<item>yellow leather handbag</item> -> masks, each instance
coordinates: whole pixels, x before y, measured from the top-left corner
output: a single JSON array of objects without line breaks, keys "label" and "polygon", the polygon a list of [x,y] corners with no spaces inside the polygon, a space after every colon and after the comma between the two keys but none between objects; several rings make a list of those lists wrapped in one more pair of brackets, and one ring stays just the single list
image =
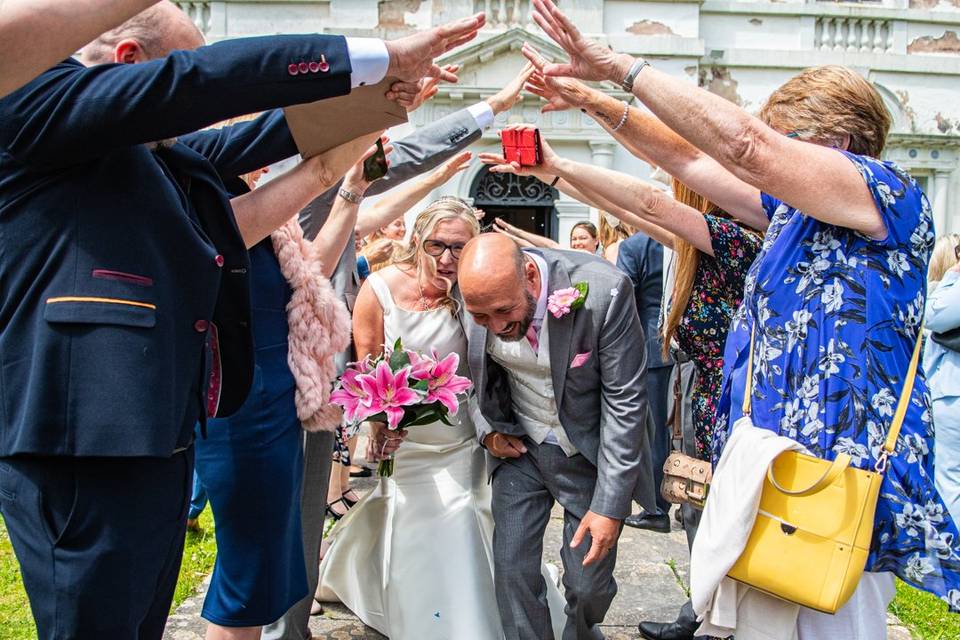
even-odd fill
[{"label": "yellow leather handbag", "polygon": [[[781,453],[768,468],[756,520],[743,553],[728,573],[729,577],[768,594],[825,613],[834,614],[848,601],[859,584],[870,548],[879,491],[889,456],[893,455],[900,430],[910,401],[918,364],[922,337],[921,329],[888,436],[873,471],[850,467],[851,457],[840,453],[833,462],[792,451]],[[750,414],[753,359],[753,340],[752,336],[743,409],[744,417]]]}]

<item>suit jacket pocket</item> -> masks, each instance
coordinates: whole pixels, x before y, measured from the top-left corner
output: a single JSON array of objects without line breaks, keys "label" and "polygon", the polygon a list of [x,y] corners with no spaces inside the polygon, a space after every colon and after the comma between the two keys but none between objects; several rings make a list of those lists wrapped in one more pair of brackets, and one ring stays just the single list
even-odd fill
[{"label": "suit jacket pocket", "polygon": [[46,321],[53,323],[89,324],[106,324],[150,328],[156,325],[156,306],[151,303],[128,299],[87,296],[65,296],[47,298],[43,315]]}]

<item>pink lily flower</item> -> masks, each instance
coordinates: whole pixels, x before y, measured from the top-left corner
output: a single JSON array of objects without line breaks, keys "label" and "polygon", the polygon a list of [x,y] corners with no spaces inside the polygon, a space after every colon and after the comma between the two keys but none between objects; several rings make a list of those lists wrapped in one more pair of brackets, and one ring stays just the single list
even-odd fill
[{"label": "pink lily flower", "polygon": [[332,392],[330,396],[330,402],[343,407],[345,419],[349,422],[353,423],[363,420],[357,416],[365,406],[369,406],[372,397],[362,386],[359,380],[362,374],[355,369],[349,368],[341,375],[339,388]]},{"label": "pink lily flower", "polygon": [[416,380],[428,380],[431,376],[431,371],[436,364],[436,354],[434,359],[424,356],[414,351],[408,351],[406,352],[410,362],[410,377]]},{"label": "pink lily flower", "polygon": [[355,370],[359,374],[364,374],[369,373],[372,369],[372,362],[369,356],[363,359],[353,362],[347,363],[347,367]]},{"label": "pink lily flower", "polygon": [[362,409],[361,413],[368,417],[384,411],[387,416],[388,428],[397,429],[404,414],[402,407],[419,403],[420,395],[408,386],[409,367],[405,367],[396,372],[392,372],[388,362],[384,361],[379,363],[373,373],[361,376],[359,381],[365,392],[369,394],[371,400],[370,404]]},{"label": "pink lily flower", "polygon": [[424,403],[429,404],[438,401],[446,407],[451,415],[455,415],[460,407],[456,396],[466,391],[473,385],[468,378],[456,375],[459,364],[459,354],[452,353],[438,361],[432,369],[430,378],[428,382],[428,391]]}]

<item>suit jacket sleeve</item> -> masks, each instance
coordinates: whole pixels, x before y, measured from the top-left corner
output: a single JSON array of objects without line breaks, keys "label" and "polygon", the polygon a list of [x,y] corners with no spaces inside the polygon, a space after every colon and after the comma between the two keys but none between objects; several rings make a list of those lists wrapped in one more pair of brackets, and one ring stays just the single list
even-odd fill
[{"label": "suit jacket sleeve", "polygon": [[282,110],[270,110],[253,120],[217,129],[208,129],[179,137],[179,141],[190,147],[208,159],[214,166],[222,179],[246,174],[297,154],[298,150],[288,127]]},{"label": "suit jacket sleeve", "polygon": [[[305,35],[233,39],[191,51],[176,51],[161,59],[138,64],[105,64],[87,68],[70,59],[54,67],[24,87],[0,100],[0,147],[20,162],[52,166],[67,166],[107,154],[110,150],[184,135],[230,117],[347,94],[351,87],[351,68],[345,38],[337,36]],[[319,60],[322,54],[330,65],[327,72],[292,74],[291,65]]]},{"label": "suit jacket sleeve", "polygon": [[646,351],[638,346],[643,344],[643,330],[638,317],[629,279],[623,275],[616,287],[617,294],[609,305],[599,337],[599,361],[601,380],[601,394],[600,441],[597,464],[598,478],[591,504],[591,512],[621,520],[630,514],[634,491],[640,478],[642,457],[649,448],[646,427],[647,412],[646,369]]},{"label": "suit jacket sleeve", "polygon": [[[367,196],[378,195],[411,179],[435,168],[478,139],[482,133],[474,117],[464,108],[428,125],[393,143],[394,149],[388,158],[390,165],[387,175],[371,184],[366,193]],[[306,237],[310,240],[316,236],[331,210],[341,184],[341,180],[309,204],[300,214],[300,221]]]}]

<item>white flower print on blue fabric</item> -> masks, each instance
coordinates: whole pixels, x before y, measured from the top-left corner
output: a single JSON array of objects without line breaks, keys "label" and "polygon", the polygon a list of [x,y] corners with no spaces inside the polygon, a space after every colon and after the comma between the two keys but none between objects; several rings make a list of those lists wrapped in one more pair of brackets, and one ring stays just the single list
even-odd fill
[{"label": "white flower print on blue fabric", "polygon": [[[755,425],[794,439],[818,457],[829,459],[846,452],[855,467],[872,470],[881,456],[920,329],[926,298],[925,276],[935,233],[929,202],[910,175],[895,164],[840,151],[851,161],[869,188],[887,233],[880,241],[840,226],[825,224],[764,193],[761,204],[770,221],[761,250],[746,277],[744,302],[734,315],[726,343],[724,383],[716,413],[726,427],[713,434],[714,462],[718,459],[729,436],[729,427],[742,416],[741,399],[732,397],[731,389],[743,389],[751,332],[756,329],[752,418]],[[917,376],[897,445],[884,475],[875,517],[874,538],[866,570],[893,572],[907,582],[937,595],[960,610],[960,532],[933,485],[933,436],[929,393],[924,376]]]}]

